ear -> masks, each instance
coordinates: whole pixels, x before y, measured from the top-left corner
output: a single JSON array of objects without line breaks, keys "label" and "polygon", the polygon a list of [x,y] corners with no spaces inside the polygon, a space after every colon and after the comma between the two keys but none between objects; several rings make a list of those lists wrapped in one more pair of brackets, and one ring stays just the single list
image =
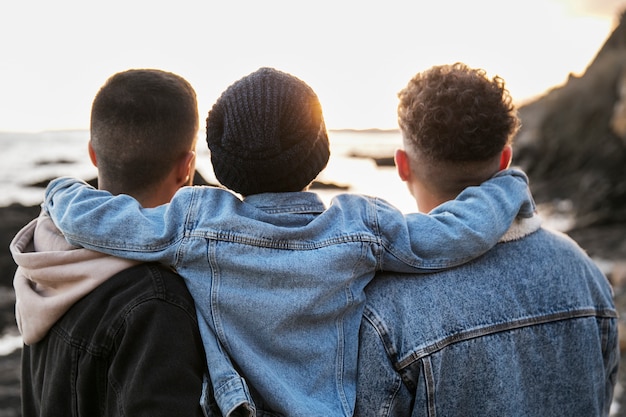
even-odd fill
[{"label": "ear", "polygon": [[501,154],[500,162],[500,166],[499,169],[502,170],[506,169],[510,166],[512,159],[512,146],[510,145],[506,145],[503,150]]},{"label": "ear", "polygon": [[96,167],[98,166],[97,159],[95,152],[93,149],[91,141],[89,141],[88,146],[88,153],[91,161],[94,166]]},{"label": "ear", "polygon": [[180,159],[176,169],[176,179],[180,186],[191,185],[192,180],[193,176],[193,172],[195,169],[195,163],[196,155],[195,151],[189,151]]},{"label": "ear", "polygon": [[411,171],[410,167],[409,158],[405,150],[399,149],[395,152],[394,159],[398,175],[402,181],[408,181],[411,175]]}]

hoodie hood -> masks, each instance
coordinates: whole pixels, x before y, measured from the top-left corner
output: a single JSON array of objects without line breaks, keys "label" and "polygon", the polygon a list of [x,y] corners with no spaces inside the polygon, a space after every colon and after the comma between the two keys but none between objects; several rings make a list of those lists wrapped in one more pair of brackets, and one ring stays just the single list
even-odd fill
[{"label": "hoodie hood", "polygon": [[16,321],[25,344],[29,345],[37,342],[43,338],[54,324],[72,305],[114,274],[137,264],[137,262],[118,258],[74,246],[68,243],[49,217],[43,213],[19,231],[10,245],[10,251],[18,267],[14,279],[14,287],[16,295]]}]

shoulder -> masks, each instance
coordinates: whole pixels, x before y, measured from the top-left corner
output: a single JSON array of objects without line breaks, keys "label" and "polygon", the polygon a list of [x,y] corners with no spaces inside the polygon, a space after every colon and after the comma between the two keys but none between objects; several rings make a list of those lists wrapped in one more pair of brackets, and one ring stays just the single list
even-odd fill
[{"label": "shoulder", "polygon": [[333,197],[331,201],[334,204],[351,204],[370,205],[388,207],[386,206],[392,207],[394,206],[385,200],[381,198],[361,194],[351,193],[341,193]]},{"label": "shoulder", "polygon": [[191,219],[196,220],[203,218],[210,218],[212,222],[216,221],[224,213],[232,214],[239,213],[244,210],[246,205],[240,196],[227,189],[214,186],[189,186],[179,189],[169,204],[173,207],[175,211],[181,211],[180,215],[187,216]]},{"label": "shoulder", "polygon": [[179,189],[174,196],[172,201],[194,198],[208,199],[235,200],[241,202],[241,198],[230,190],[214,186],[186,186]]},{"label": "shoulder", "polygon": [[172,303],[184,309],[189,310],[195,317],[195,309],[192,298],[182,278],[168,267],[157,263],[143,263],[118,273],[109,280],[111,288],[104,289],[115,298],[119,298],[120,303],[124,303],[130,308],[150,300],[166,303]]},{"label": "shoulder", "polygon": [[[497,251],[493,254],[500,252],[510,252],[534,262],[539,262],[543,260],[552,262],[555,266],[566,263],[586,265],[592,269],[600,273],[599,269],[594,262],[588,255],[571,237],[564,233],[544,227],[541,227],[536,231],[517,241],[501,243],[494,248]],[[528,253],[526,256],[521,253],[524,251]]]},{"label": "shoulder", "polygon": [[329,210],[340,210],[347,216],[359,216],[366,212],[368,217],[374,215],[377,217],[393,217],[404,218],[405,216],[398,208],[389,202],[381,198],[358,194],[342,193],[332,198]]},{"label": "shoulder", "polygon": [[[487,311],[493,311],[496,305],[489,298],[494,294],[532,298],[536,308],[543,302],[548,309],[556,303],[568,304],[576,302],[612,308],[612,290],[605,276],[592,259],[568,235],[543,228],[539,229],[520,239],[499,243],[486,254],[463,265],[447,270],[424,274],[403,274],[379,273],[366,289],[368,307],[389,314],[402,314],[403,308],[423,310],[424,314],[437,315],[437,312],[428,313],[432,306],[432,300],[439,300],[443,303],[453,303],[448,307],[453,310],[476,304],[476,300],[484,300]],[[456,304],[451,300],[459,300]],[[529,288],[534,289],[528,294]]]},{"label": "shoulder", "polygon": [[175,315],[180,319],[188,321],[192,325],[197,325],[194,302],[181,277],[166,267],[155,263],[143,263],[124,270],[114,275],[72,306],[64,316],[53,328],[56,333],[61,332],[65,339],[79,341],[74,344],[94,346],[111,346],[111,336],[127,325],[129,320],[134,320],[139,316],[144,316],[152,320],[159,320],[159,317]]}]

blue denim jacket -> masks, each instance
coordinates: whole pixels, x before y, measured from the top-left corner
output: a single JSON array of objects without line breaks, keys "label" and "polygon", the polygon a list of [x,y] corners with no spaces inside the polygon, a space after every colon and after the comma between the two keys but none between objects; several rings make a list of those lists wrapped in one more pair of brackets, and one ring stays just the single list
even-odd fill
[{"label": "blue denim jacket", "polygon": [[482,257],[455,269],[419,276],[384,273],[376,277],[366,289],[367,301],[360,335],[357,400],[355,416],[433,417],[438,416],[488,417],[493,416],[537,417],[568,416],[608,416],[617,373],[619,354],[616,313],[609,284],[601,272],[574,242],[562,235],[541,229],[523,238],[501,243]]},{"label": "blue denim jacket", "polygon": [[195,301],[215,397],[223,414],[228,415],[242,405],[261,416],[266,411],[289,416],[329,416],[352,415],[355,399],[358,332],[365,298],[364,288],[378,270],[402,272],[425,272],[459,265],[485,252],[495,244],[520,211],[528,217],[534,209],[525,174],[509,169],[478,187],[470,187],[455,200],[441,206],[430,215],[404,214],[380,199],[351,195],[339,195],[327,209],[316,194],[306,192],[253,195],[243,200],[226,190],[209,187],[187,187],[180,190],[169,204],[145,210],[131,197],[96,190],[77,180],[63,178],[50,182],[45,197],[45,208],[71,243],[122,257],[143,261],[159,261],[172,266],[184,278]]}]

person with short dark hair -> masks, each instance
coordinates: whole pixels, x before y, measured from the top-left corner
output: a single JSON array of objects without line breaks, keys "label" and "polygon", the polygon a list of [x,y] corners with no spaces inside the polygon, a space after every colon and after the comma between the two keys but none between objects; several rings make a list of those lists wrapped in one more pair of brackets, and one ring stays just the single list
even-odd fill
[{"label": "person with short dark hair", "polygon": [[[535,417],[558,416],[608,416],[616,380],[619,358],[616,312],[609,283],[589,257],[568,237],[542,227],[537,215],[530,218],[518,218],[496,246],[484,255],[454,269],[421,275],[381,273],[365,288],[367,300],[361,325],[355,416],[520,416]],[[406,182],[421,212],[429,213],[470,187],[481,183],[509,165],[512,156],[511,143],[519,124],[511,98],[501,77],[488,78],[485,71],[459,63],[433,67],[414,76],[399,94],[398,118],[405,148],[395,153],[399,177]]]},{"label": "person with short dark hair", "polygon": [[178,191],[169,204],[147,209],[126,196],[113,196],[69,177],[53,180],[46,191],[45,208],[72,244],[140,261],[160,261],[175,268],[184,278],[196,302],[215,400],[222,415],[266,413],[294,416],[352,416],[354,406],[358,332],[364,300],[364,288],[378,269],[400,272],[423,272],[453,267],[482,254],[494,244],[518,214],[531,216],[534,209],[525,174],[519,171],[505,171],[476,187],[469,187],[459,198],[426,216],[418,213],[406,215],[380,199],[348,194],[338,195],[327,208],[316,194],[304,191],[326,165],[331,151],[319,101],[313,90],[300,79],[271,68],[261,68],[228,87],[213,106],[207,118],[207,140],[216,177],[228,190],[212,187],[185,187]]},{"label": "person with short dark hair", "polygon": [[[187,81],[174,74],[152,69],[135,69],[113,75],[100,90],[93,101],[90,122],[90,156],[98,168],[99,186],[113,194],[130,194],[146,207],[168,202],[177,188],[188,183],[195,169],[195,148],[198,132],[198,109],[195,91]],[[165,189],[174,191],[162,196],[156,192],[165,185],[170,185]],[[179,164],[179,173],[171,169]],[[158,200],[156,204],[150,204],[150,200]]]},{"label": "person with short dark hair", "polygon": [[[193,300],[181,278],[170,269],[156,263],[141,263],[117,258],[70,245],[44,212],[16,235],[11,244],[11,251],[18,266],[14,281],[16,296],[16,319],[25,343],[22,360],[22,413],[23,417],[62,416],[203,416],[200,402],[206,363]],[[181,186],[189,184],[194,168],[198,113],[195,91],[181,76],[159,70],[137,69],[118,73],[109,78],[96,95],[92,108],[89,153],[98,170],[98,186],[114,194],[129,194],[145,207],[153,207],[167,202]],[[135,224],[125,225],[129,233],[136,233]]]}]

